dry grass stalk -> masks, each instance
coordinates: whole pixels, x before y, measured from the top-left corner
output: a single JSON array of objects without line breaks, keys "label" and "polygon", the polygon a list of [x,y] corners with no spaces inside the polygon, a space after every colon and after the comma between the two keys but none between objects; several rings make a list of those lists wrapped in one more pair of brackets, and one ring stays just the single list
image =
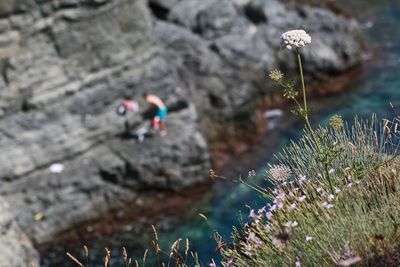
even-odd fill
[{"label": "dry grass stalk", "polygon": [[66,253],[67,257],[68,257],[78,265],[81,267],[85,267],[81,262],[68,252]]}]

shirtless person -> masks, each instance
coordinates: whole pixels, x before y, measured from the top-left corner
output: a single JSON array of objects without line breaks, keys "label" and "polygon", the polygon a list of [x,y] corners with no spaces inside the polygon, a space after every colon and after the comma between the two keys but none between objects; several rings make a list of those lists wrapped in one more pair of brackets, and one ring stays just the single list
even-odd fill
[{"label": "shirtless person", "polygon": [[160,136],[165,136],[167,133],[165,126],[165,120],[167,116],[168,112],[168,110],[166,106],[162,100],[158,97],[154,95],[146,93],[143,94],[144,99],[148,104],[153,105],[157,107],[157,112],[151,122],[153,129],[159,129],[160,131]]}]

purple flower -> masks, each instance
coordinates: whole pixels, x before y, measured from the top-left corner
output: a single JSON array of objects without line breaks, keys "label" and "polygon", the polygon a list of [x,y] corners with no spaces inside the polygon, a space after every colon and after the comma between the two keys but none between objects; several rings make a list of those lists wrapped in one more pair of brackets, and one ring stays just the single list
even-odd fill
[{"label": "purple flower", "polygon": [[299,182],[302,183],[306,181],[306,176],[304,175],[299,175]]},{"label": "purple flower", "polygon": [[265,212],[266,208],[265,206],[263,207],[262,208],[258,210],[258,214],[261,214]]},{"label": "purple flower", "polygon": [[250,218],[255,219],[257,218],[257,216],[254,210],[255,209],[251,209],[249,215]]},{"label": "purple flower", "polygon": [[212,261],[209,265],[209,267],[217,267],[217,266],[214,260],[212,258]]},{"label": "purple flower", "polygon": [[255,239],[255,237],[256,237],[254,232],[250,232],[247,238],[247,241],[251,241]]}]

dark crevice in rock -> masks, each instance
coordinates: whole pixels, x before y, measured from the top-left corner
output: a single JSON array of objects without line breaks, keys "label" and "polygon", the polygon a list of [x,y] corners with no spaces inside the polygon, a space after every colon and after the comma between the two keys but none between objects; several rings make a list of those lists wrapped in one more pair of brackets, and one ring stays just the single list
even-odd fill
[{"label": "dark crevice in rock", "polygon": [[[63,157],[47,163],[38,165],[33,169],[26,171],[17,175],[14,175],[10,176],[12,182],[14,182],[18,180],[29,176],[35,173],[39,173],[46,169],[50,166],[55,163],[64,162],[66,162],[78,157],[97,147],[104,142],[98,141],[89,146],[81,151],[75,152],[77,153],[72,153],[67,156]],[[110,135],[108,135],[103,137],[106,139],[111,140],[112,136]],[[4,181],[4,177],[0,177],[1,182],[3,179]]]},{"label": "dark crevice in rock", "polygon": [[215,107],[223,107],[224,105],[223,100],[219,97],[216,95],[212,93],[210,93],[209,96],[209,100],[212,106]]},{"label": "dark crevice in rock", "polygon": [[298,7],[300,8],[297,8],[297,12],[300,17],[302,18],[306,18],[307,16],[306,10],[302,7]]},{"label": "dark crevice in rock", "polygon": [[268,21],[268,20],[263,11],[261,8],[251,5],[246,5],[244,9],[244,13],[248,20],[255,24],[267,23]]},{"label": "dark crevice in rock", "polygon": [[218,46],[214,43],[213,43],[209,45],[209,49],[217,54],[221,53],[220,52],[220,50]]},{"label": "dark crevice in rock", "polygon": [[168,106],[169,113],[170,112],[177,112],[182,110],[188,108],[189,105],[187,101],[183,100],[180,100]]},{"label": "dark crevice in rock", "polygon": [[8,60],[6,60],[0,63],[3,63],[0,65],[1,67],[1,74],[4,81],[6,85],[9,85],[10,83],[7,72],[7,69],[12,65],[10,65]]},{"label": "dark crevice in rock", "polygon": [[58,43],[57,42],[55,35],[52,29],[46,29],[44,32],[48,35],[51,41],[54,46],[54,48],[56,52],[59,57],[63,58],[63,55],[60,47]]},{"label": "dark crevice in rock", "polygon": [[[1,134],[10,139],[11,140],[16,140],[15,136],[11,134],[10,134],[6,131],[5,130],[0,128],[0,134]],[[5,178],[2,178],[4,181],[6,177],[3,177]]]},{"label": "dark crevice in rock", "polygon": [[148,5],[149,5],[150,10],[151,10],[153,15],[157,18],[161,20],[162,20],[166,21],[169,13],[169,10],[166,8],[156,3],[150,1]]},{"label": "dark crevice in rock", "polygon": [[24,99],[22,102],[21,106],[21,110],[24,112],[28,112],[35,109],[36,108],[35,105],[31,104],[27,99]]},{"label": "dark crevice in rock", "polygon": [[113,184],[118,184],[120,179],[118,178],[122,175],[120,173],[112,172],[111,172],[108,170],[104,170],[100,169],[99,172],[100,177],[104,180]]}]

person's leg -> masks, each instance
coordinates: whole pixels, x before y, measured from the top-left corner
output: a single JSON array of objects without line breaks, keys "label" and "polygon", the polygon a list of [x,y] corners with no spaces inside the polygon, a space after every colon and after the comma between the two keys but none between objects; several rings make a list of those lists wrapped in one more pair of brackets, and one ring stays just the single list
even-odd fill
[{"label": "person's leg", "polygon": [[165,135],[166,137],[167,131],[165,127],[165,122],[166,121],[162,120],[160,122],[160,136],[164,137]]},{"label": "person's leg", "polygon": [[167,133],[165,125],[165,120],[167,116],[168,111],[166,107],[165,107],[161,109],[160,109],[158,113],[159,113],[160,123],[159,121],[160,131],[160,136],[165,136]]}]

